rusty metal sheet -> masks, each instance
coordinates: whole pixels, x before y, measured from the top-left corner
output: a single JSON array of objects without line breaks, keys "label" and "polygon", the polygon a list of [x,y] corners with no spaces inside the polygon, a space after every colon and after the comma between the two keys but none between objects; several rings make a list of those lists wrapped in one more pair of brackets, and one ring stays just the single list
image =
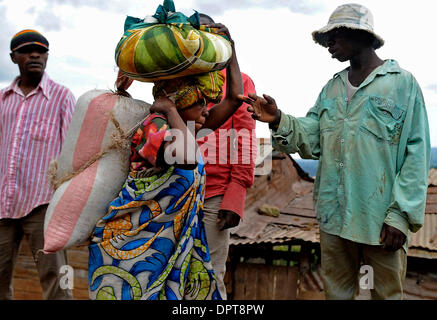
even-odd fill
[{"label": "rusty metal sheet", "polygon": [[311,192],[301,197],[297,197],[290,202],[286,207],[281,210],[281,213],[296,215],[300,216],[316,218],[316,213],[313,208],[313,196],[312,192]]},{"label": "rusty metal sheet", "polygon": [[286,214],[291,215],[304,217],[308,217],[315,218],[316,216],[316,214],[314,210],[299,208],[289,207],[282,210],[281,209],[281,214]]},{"label": "rusty metal sheet", "polygon": [[417,232],[412,234],[410,239],[409,248],[418,248],[427,249],[433,251],[437,251],[437,214],[425,214],[424,224],[422,228]]},{"label": "rusty metal sheet", "polygon": [[437,214],[437,187],[428,187],[426,203],[425,213],[430,214]]},{"label": "rusty metal sheet", "polygon": [[433,186],[437,186],[437,169],[435,168],[431,168],[433,169],[430,169],[429,175],[428,184]]},{"label": "rusty metal sheet", "polygon": [[258,209],[263,205],[267,205],[274,206],[281,210],[297,197],[303,196],[311,192],[313,186],[313,182],[304,181],[299,175],[298,171],[294,165],[293,160],[287,155],[282,158],[272,160],[272,169],[270,175],[258,176],[255,177],[254,185],[248,189],[243,219],[237,227],[231,230],[231,234],[239,238],[248,239],[255,239],[261,235],[268,224],[273,223],[302,226],[314,222],[311,220],[305,220],[306,217],[298,217],[282,214],[278,217],[271,217],[258,214]]},{"label": "rusty metal sheet", "polygon": [[[312,192],[314,184],[314,182],[311,182],[303,180],[299,180],[292,184],[292,190],[299,196],[305,196],[311,193],[311,202],[312,200]],[[312,208],[312,203],[311,206],[310,208]]]},{"label": "rusty metal sheet", "polygon": [[427,259],[437,259],[437,252],[435,251],[431,251],[423,249],[411,248],[409,248],[408,251],[408,255],[409,257],[413,257]]},{"label": "rusty metal sheet", "polygon": [[297,198],[290,202],[288,206],[287,207],[301,208],[305,209],[309,209],[313,210],[313,196],[312,192],[302,197]]},{"label": "rusty metal sheet", "polygon": [[426,199],[426,204],[437,204],[437,194],[434,194],[428,193]]},{"label": "rusty metal sheet", "polygon": [[265,228],[271,221],[271,220],[276,218],[257,214],[257,212],[246,212],[245,210],[244,218],[237,227],[230,230],[231,234],[240,237],[248,238],[253,239],[263,232]]},{"label": "rusty metal sheet", "polygon": [[259,236],[254,238],[242,238],[232,235],[230,241],[230,245],[241,245],[245,244],[266,243],[281,243],[289,241],[294,239],[298,239],[315,243],[319,243],[319,229],[318,225],[314,225],[313,227],[309,228],[304,228],[292,226],[284,226],[273,224],[269,224]]},{"label": "rusty metal sheet", "polygon": [[427,204],[425,209],[425,213],[428,214],[437,214],[437,203],[433,204]]},{"label": "rusty metal sheet", "polygon": [[288,226],[293,226],[297,227],[306,228],[316,225],[317,225],[317,221],[315,218],[311,218],[293,215],[285,214],[280,214],[279,217],[275,218],[276,219],[270,222],[272,222],[276,224],[280,224]]}]

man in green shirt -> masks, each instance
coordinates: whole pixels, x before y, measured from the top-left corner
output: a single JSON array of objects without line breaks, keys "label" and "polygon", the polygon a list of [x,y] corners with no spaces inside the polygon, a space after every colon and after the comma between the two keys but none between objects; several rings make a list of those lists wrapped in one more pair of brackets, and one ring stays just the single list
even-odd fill
[{"label": "man in green shirt", "polygon": [[273,98],[266,95],[260,97],[251,94],[239,98],[252,105],[248,109],[257,120],[269,123],[271,129],[274,148],[287,153],[299,153],[302,158],[320,159],[314,189],[314,205],[320,226],[321,257],[322,271],[327,299],[352,299],[357,295],[361,265],[371,266],[374,278],[370,279],[372,299],[401,299],[406,271],[406,254],[409,232],[417,232],[423,224],[426,198],[430,151],[429,129],[426,110],[421,90],[412,74],[400,68],[395,60],[381,60],[374,51],[385,43],[373,30],[373,20],[371,12],[361,5],[347,4],[339,7],[334,11],[325,27],[313,33],[313,39],[328,49],[332,57],[342,62],[349,61],[351,66],[336,74],[322,89],[315,104],[304,117],[298,118],[282,113],[277,107]]}]

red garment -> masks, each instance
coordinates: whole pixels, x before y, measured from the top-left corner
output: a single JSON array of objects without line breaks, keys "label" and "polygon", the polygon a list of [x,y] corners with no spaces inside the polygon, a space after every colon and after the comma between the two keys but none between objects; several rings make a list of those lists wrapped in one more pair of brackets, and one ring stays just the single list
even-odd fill
[{"label": "red garment", "polygon": [[130,166],[130,171],[133,172],[145,170],[145,169],[157,166],[157,159],[159,150],[164,141],[164,138],[169,135],[167,119],[165,116],[156,113],[152,113],[146,118],[141,126],[137,130],[132,139],[131,147]]},{"label": "red garment", "polygon": [[[246,189],[252,186],[254,179],[254,173],[257,150],[257,143],[255,129],[255,121],[247,110],[247,104],[243,103],[243,105],[219,128],[211,134],[197,141],[200,147],[206,166],[206,188],[205,199],[219,195],[223,195],[223,200],[219,210],[228,210],[236,213],[243,219],[246,194]],[[244,93],[247,97],[248,92],[256,93],[254,84],[250,77],[242,73]],[[232,128],[237,132],[233,138],[230,132]],[[226,80],[223,86],[224,92],[223,96],[226,96]],[[207,108],[211,108],[215,104],[209,104]]]}]

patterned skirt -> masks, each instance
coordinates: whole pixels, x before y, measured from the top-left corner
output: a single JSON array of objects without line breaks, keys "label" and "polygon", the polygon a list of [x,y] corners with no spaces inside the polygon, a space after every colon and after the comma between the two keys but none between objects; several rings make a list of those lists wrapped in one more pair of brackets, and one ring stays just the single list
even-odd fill
[{"label": "patterned skirt", "polygon": [[199,164],[195,170],[184,170],[172,167],[157,173],[152,168],[135,176],[130,174],[119,196],[109,204],[108,213],[97,223],[89,250],[89,287],[90,299],[135,300],[139,299],[152,300],[221,300],[210,259],[203,222],[203,202],[205,183],[205,173],[203,164]]}]

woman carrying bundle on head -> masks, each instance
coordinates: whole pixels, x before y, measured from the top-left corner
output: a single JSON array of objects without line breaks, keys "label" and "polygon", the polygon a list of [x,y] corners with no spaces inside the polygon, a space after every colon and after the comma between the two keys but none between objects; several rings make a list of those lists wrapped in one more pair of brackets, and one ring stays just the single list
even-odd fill
[{"label": "woman carrying bundle on head", "polygon": [[223,77],[219,71],[156,82],[153,91],[155,100],[148,116],[132,138],[129,175],[118,197],[109,204],[107,213],[96,225],[89,250],[89,283],[90,299],[115,299],[119,300],[140,299],[166,299],[170,300],[193,299],[221,299],[210,260],[202,217],[205,176],[202,159],[192,154],[198,154],[195,138],[187,129],[187,123],[194,121],[195,133],[202,128],[214,130],[226,121],[241,104],[237,98],[242,89],[242,80],[233,44],[227,28],[219,23],[209,27],[218,28],[217,33],[224,32],[232,45],[233,52],[227,70],[226,97],[208,112],[206,103],[221,101]]}]

